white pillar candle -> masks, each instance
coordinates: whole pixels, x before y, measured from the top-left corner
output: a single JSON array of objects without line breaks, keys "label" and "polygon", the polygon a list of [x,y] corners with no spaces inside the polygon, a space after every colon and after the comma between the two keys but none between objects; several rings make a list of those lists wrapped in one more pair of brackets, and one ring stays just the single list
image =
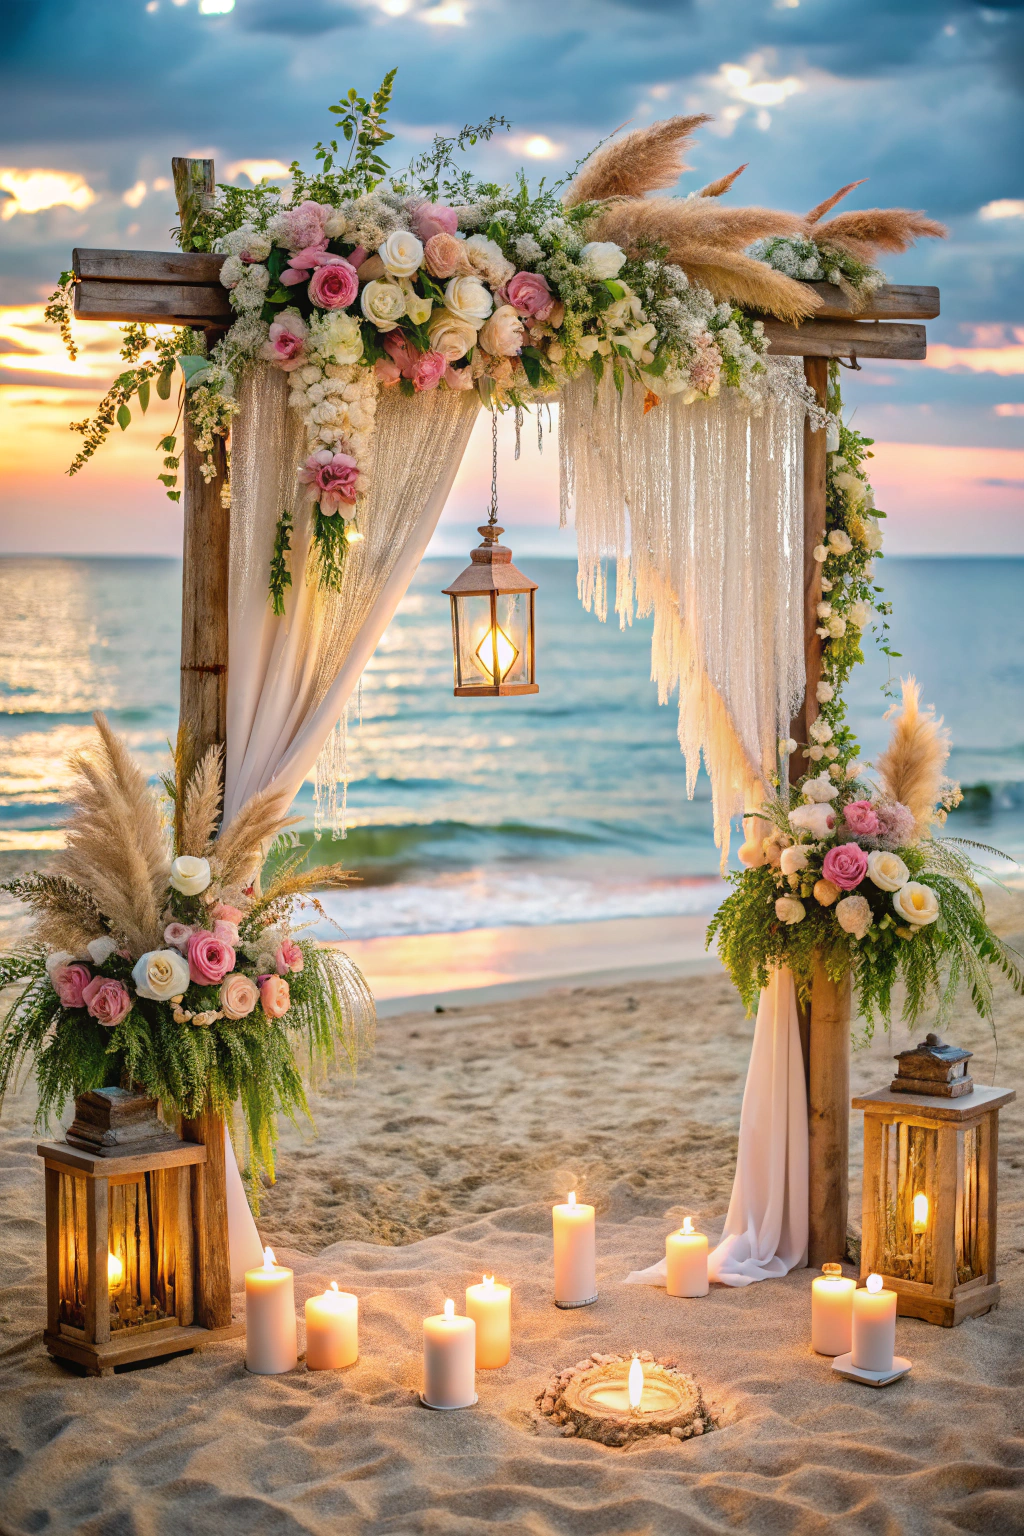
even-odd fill
[{"label": "white pillar candle", "polygon": [[843,1276],[840,1264],[824,1264],[822,1275],[812,1280],[811,1313],[811,1349],[820,1354],[832,1357],[849,1353],[852,1346],[853,1297],[856,1290],[856,1280]]},{"label": "white pillar candle", "polygon": [[691,1218],[685,1217],[682,1229],[677,1232],[669,1234],[666,1240],[666,1289],[670,1296],[694,1298],[706,1296],[709,1292],[708,1269],[708,1240],[706,1235],[694,1233]]},{"label": "white pillar candle", "polygon": [[306,1365],[309,1370],[328,1370],[339,1369],[355,1363],[358,1357],[358,1299],[354,1294],[341,1292],[335,1281],[323,1295],[309,1298],[305,1304],[306,1338]]},{"label": "white pillar candle", "polygon": [[569,1192],[567,1203],[553,1206],[554,1272],[554,1298],[556,1306],[568,1308],[589,1304],[597,1299],[595,1215],[594,1206],[577,1204],[575,1192]]},{"label": "white pillar candle", "polygon": [[423,1326],[424,1369],[423,1401],[430,1407],[445,1409],[466,1408],[476,1401],[475,1379],[476,1325],[472,1318],[455,1316],[453,1299],[445,1300],[443,1314],[425,1318]]},{"label": "white pillar candle", "polygon": [[511,1289],[504,1284],[496,1283],[493,1276],[483,1275],[481,1284],[468,1286],[466,1292],[466,1316],[474,1321],[476,1328],[476,1369],[497,1369],[508,1363],[510,1355],[511,1317]]},{"label": "white pillar candle", "polygon": [[893,1369],[894,1360],[897,1295],[896,1291],[883,1289],[882,1277],[872,1273],[866,1280],[866,1288],[855,1290],[853,1298],[852,1327],[852,1365],[857,1369],[874,1372],[887,1372]]},{"label": "white pillar candle", "polygon": [[294,1297],[293,1270],[277,1265],[272,1249],[265,1248],[263,1267],[247,1271],[245,1275],[246,1301],[246,1368],[251,1372],[263,1374],[279,1374],[295,1368],[297,1361],[297,1330]]}]

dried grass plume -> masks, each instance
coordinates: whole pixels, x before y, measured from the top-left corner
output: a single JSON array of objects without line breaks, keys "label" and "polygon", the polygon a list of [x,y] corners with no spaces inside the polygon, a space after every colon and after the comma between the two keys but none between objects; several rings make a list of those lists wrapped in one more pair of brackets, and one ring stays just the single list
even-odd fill
[{"label": "dried grass plume", "polygon": [[563,203],[568,209],[582,203],[617,197],[642,197],[648,192],[673,186],[686,167],[684,157],[696,128],[711,120],[708,114],[670,117],[598,148],[583,165],[568,189]]},{"label": "dried grass plume", "polygon": [[883,793],[908,807],[914,816],[918,838],[924,836],[935,819],[935,811],[944,787],[944,770],[949,754],[951,740],[932,710],[921,710],[919,686],[913,676],[902,679],[902,706],[895,719],[889,744],[875,765]]},{"label": "dried grass plume", "polygon": [[734,171],[707,184],[699,191],[698,196],[706,198],[719,197],[729,190],[737,179],[747,167],[749,161],[737,167]]}]

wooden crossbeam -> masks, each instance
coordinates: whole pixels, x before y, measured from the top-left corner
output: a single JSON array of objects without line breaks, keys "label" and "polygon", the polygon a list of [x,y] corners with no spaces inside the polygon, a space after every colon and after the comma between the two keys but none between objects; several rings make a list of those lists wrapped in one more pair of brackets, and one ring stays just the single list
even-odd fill
[{"label": "wooden crossbeam", "polygon": [[763,325],[774,355],[833,358],[871,358],[921,360],[927,356],[926,331],[924,325],[845,319],[812,319],[797,326],[774,320],[766,320]]},{"label": "wooden crossbeam", "polygon": [[814,319],[847,318],[859,320],[915,320],[920,321],[936,318],[940,312],[940,290],[933,286],[885,285],[876,290],[867,304],[861,307],[838,287],[828,283],[811,283],[807,285],[822,299],[822,307],[816,311]]}]

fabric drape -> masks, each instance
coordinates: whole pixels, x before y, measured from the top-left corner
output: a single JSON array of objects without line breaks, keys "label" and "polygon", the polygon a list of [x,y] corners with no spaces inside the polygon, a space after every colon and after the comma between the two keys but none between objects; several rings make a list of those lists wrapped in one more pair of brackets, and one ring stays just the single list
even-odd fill
[{"label": "fabric drape", "polygon": [[[806,1090],[795,985],[790,971],[779,968],[761,994],[742,1105],[736,1172],[722,1240],[709,1256],[709,1279],[740,1288],[763,1279],[777,1278],[806,1263],[808,1240],[808,1138]],[[627,1277],[627,1283],[665,1284],[665,1259]]]}]

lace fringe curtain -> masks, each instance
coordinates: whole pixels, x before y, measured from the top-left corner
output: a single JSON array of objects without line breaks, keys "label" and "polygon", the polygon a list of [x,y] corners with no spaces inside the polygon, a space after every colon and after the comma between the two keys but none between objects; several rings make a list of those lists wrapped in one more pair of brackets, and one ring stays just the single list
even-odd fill
[{"label": "lace fringe curtain", "polygon": [[607,561],[616,560],[614,607],[624,628],[636,612],[653,615],[652,675],[662,704],[678,688],[680,744],[686,759],[687,793],[693,797],[701,753],[711,781],[715,834],[725,868],[731,819],[760,801],[762,784],[778,766],[778,746],[800,704],[804,688],[802,474],[806,393],[799,359],[769,359],[767,385],[762,400],[751,402],[730,388],[710,402],[685,404],[676,395],[644,414],[644,390],[627,381],[620,396],[607,372],[595,394],[593,377],[579,377],[561,391],[559,444],[563,519],[572,507],[579,546],[579,597],[604,620],[608,614]]}]

